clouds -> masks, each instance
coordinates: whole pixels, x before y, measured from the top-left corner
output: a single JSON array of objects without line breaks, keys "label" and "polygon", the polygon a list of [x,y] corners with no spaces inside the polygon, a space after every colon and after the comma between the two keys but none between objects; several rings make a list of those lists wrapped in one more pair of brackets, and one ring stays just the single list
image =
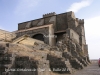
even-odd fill
[{"label": "clouds", "polygon": [[92,0],[81,0],[80,2],[76,2],[71,5],[67,11],[74,11],[75,13],[79,11],[81,9],[88,6],[92,3]]},{"label": "clouds", "polygon": [[[100,16],[95,16],[97,17],[90,18],[85,20],[85,27],[86,37],[87,43],[89,46],[88,45],[89,50],[89,54],[91,59],[96,59],[100,58],[100,49],[99,51],[100,47],[100,32],[99,34],[100,30]],[[94,55],[95,53],[95,57]]]},{"label": "clouds", "polygon": [[25,15],[33,11],[36,6],[38,5],[39,1],[40,0],[19,0],[18,4],[15,9],[15,12],[14,13],[18,15]]},{"label": "clouds", "polygon": [[100,34],[97,33],[100,32],[100,16],[95,16],[97,17],[90,18],[85,20],[85,24],[86,28],[85,28],[87,32],[87,36],[91,36],[96,35],[93,37],[99,36],[100,38]]}]

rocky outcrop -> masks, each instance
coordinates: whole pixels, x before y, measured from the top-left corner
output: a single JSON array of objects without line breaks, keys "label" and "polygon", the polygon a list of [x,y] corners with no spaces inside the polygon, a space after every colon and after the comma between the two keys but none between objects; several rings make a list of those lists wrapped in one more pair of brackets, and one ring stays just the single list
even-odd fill
[{"label": "rocky outcrop", "polygon": [[7,43],[7,41],[11,42],[13,38],[17,37],[16,36],[16,34],[14,33],[3,30],[0,29],[0,41],[6,41]]},{"label": "rocky outcrop", "polygon": [[88,57],[86,57],[79,52],[81,52],[79,47],[77,47],[77,43],[74,42],[67,39],[68,40],[63,39],[61,42],[60,40],[58,44],[57,42],[57,46],[54,46],[52,47],[48,45],[43,43],[35,42],[34,45],[30,45],[30,46],[25,44],[24,46],[24,44],[14,43],[4,42],[0,42],[0,74],[3,75],[23,75],[21,74],[26,75],[52,75],[57,74],[55,75],[70,74],[72,73],[76,70],[74,69],[80,70],[78,69],[82,69],[90,63],[88,59]]}]

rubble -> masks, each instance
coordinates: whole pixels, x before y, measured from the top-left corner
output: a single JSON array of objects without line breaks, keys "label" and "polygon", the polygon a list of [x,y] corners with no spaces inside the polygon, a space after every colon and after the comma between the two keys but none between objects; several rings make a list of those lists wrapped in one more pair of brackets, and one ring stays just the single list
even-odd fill
[{"label": "rubble", "polygon": [[[33,75],[38,73],[39,74],[46,74],[44,75],[48,74],[49,75],[50,73],[51,71],[53,72],[63,74],[68,73],[66,74],[71,73],[73,73],[74,70],[72,69],[82,69],[86,66],[87,66],[89,62],[83,59],[86,59],[79,56],[81,55],[77,52],[76,53],[76,48],[75,43],[71,42],[70,41],[71,47],[69,51],[68,41],[65,42],[67,43],[58,43],[60,44],[56,46],[53,46],[53,47],[43,43],[37,42],[37,40],[33,41],[35,42],[34,45],[29,45],[31,46],[24,44],[3,42],[0,43],[0,49],[1,49],[0,51],[2,55],[1,57],[3,57],[0,61],[2,61],[6,62],[6,60],[4,60],[4,57],[8,56],[9,54],[11,58],[12,57],[14,58],[9,60],[11,61],[12,62],[3,63],[6,65],[10,65],[9,67],[7,66],[2,67],[4,68],[6,67],[11,68],[18,65],[21,66],[21,62],[22,63],[27,62],[29,66],[29,64],[28,61],[33,62],[31,61],[38,62],[33,65],[34,67],[35,65],[36,69],[43,68],[43,69],[47,68],[46,69],[45,73],[37,71],[36,71],[32,73],[27,73],[28,74],[33,74]],[[60,71],[56,71],[58,67],[59,69],[63,68],[68,70],[64,71],[58,70]],[[13,74],[15,75],[16,72],[12,72],[8,75],[13,75]],[[25,64],[22,64],[23,66],[22,68],[26,67],[25,66]],[[23,73],[25,72],[23,70],[22,74],[24,74],[27,72]],[[14,56],[13,56],[10,54],[14,54]],[[46,64],[46,66],[42,66],[45,64]],[[4,71],[1,72],[5,73]],[[65,45],[63,46],[62,44],[63,44]],[[33,69],[30,67],[29,67],[29,68]],[[64,41],[63,39],[62,41]],[[41,49],[42,47],[42,51]],[[10,59],[6,59],[8,60]],[[18,66],[17,68],[19,68]],[[50,70],[51,70],[50,72],[49,70]],[[17,62],[18,61],[20,62]]]}]

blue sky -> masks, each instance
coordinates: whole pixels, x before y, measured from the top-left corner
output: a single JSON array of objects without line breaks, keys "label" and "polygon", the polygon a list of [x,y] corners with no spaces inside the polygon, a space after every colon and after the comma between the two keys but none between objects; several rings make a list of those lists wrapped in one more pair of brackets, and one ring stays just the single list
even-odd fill
[{"label": "blue sky", "polygon": [[89,55],[91,59],[96,59],[100,58],[100,32],[99,34],[100,30],[100,7],[99,9],[100,5],[100,0],[0,0],[0,29],[3,29],[9,31],[13,31],[17,30],[18,23],[19,23],[35,19],[41,18],[43,14],[49,13],[52,12],[56,12],[56,14],[64,13],[65,12],[70,11],[74,11],[76,17],[81,19],[85,19],[85,30],[86,38],[89,50]]}]

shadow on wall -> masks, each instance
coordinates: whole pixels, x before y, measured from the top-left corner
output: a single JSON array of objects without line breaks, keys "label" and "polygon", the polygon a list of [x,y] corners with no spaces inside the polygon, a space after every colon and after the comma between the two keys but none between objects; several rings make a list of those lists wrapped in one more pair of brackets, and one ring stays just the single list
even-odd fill
[{"label": "shadow on wall", "polygon": [[43,34],[37,34],[33,36],[32,37],[32,38],[42,41],[44,41],[44,37]]}]

